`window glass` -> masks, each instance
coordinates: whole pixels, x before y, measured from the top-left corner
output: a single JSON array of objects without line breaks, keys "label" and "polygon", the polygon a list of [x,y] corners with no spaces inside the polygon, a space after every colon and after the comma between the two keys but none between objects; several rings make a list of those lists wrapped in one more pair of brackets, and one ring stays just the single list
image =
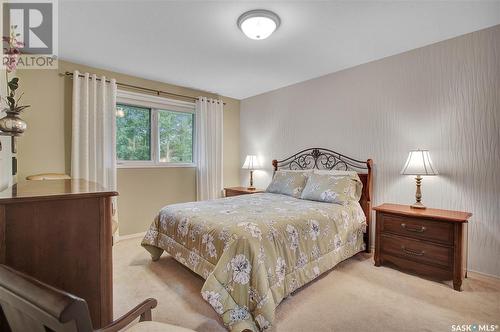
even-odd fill
[{"label": "window glass", "polygon": [[194,114],[190,113],[176,112],[173,111],[159,110],[158,115],[159,143],[159,162],[176,163],[193,163],[193,134]]},{"label": "window glass", "polygon": [[127,161],[147,161],[151,160],[151,108],[146,108],[121,104],[117,104],[116,113],[116,143],[117,159]]}]

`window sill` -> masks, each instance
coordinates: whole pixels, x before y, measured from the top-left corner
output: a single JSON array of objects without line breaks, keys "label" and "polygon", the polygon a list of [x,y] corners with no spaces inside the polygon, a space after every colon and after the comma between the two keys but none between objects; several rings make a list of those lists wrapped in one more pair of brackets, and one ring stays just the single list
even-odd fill
[{"label": "window sill", "polygon": [[139,164],[117,164],[117,169],[137,169],[158,168],[197,168],[196,164],[190,163],[183,164],[179,163],[163,164],[141,164],[137,163]]}]

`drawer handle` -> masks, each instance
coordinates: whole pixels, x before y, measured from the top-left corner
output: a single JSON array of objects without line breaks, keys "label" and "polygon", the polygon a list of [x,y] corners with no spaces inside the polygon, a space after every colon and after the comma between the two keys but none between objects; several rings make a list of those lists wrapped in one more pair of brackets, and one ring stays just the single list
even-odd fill
[{"label": "drawer handle", "polygon": [[412,232],[422,233],[426,231],[427,228],[424,226],[419,227],[421,228],[414,228],[408,227],[405,223],[401,223],[401,227],[406,230]]},{"label": "drawer handle", "polygon": [[408,249],[404,246],[401,247],[401,248],[404,253],[410,255],[419,256],[423,256],[425,253],[425,251],[418,251],[410,249]]}]

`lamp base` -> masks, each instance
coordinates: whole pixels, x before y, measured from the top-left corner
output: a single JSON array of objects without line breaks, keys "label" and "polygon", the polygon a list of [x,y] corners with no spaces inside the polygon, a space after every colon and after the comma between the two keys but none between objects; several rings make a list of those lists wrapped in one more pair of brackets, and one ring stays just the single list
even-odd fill
[{"label": "lamp base", "polygon": [[422,195],[421,192],[421,185],[422,177],[419,175],[417,175],[416,179],[415,177],[416,183],[416,193],[415,195],[416,201],[412,206],[411,204],[411,208],[420,209],[426,209],[426,208],[421,202]]},{"label": "lamp base", "polygon": [[414,203],[412,206],[411,204],[411,208],[418,209],[426,209],[426,205],[425,207],[421,202],[418,202]]},{"label": "lamp base", "polygon": [[246,190],[250,190],[252,191],[257,189],[253,186],[253,170],[250,170],[250,186],[246,188],[248,189]]}]

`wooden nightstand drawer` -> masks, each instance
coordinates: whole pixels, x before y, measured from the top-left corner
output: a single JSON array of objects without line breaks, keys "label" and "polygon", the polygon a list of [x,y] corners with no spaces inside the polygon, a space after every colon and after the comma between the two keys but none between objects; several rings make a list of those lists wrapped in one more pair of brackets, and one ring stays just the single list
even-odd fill
[{"label": "wooden nightstand drawer", "polygon": [[231,190],[230,189],[226,189],[225,192],[225,196],[227,197],[229,197],[241,195],[243,194],[239,191]]},{"label": "wooden nightstand drawer", "polygon": [[393,255],[415,261],[428,264],[441,266],[441,267],[449,269],[451,267],[453,251],[452,247],[437,245],[431,243],[418,240],[415,240],[404,237],[387,235],[381,235],[381,249],[382,253]]},{"label": "wooden nightstand drawer", "polygon": [[414,238],[451,244],[453,243],[453,224],[444,222],[439,223],[424,219],[419,219],[405,216],[401,216],[381,213],[378,218],[377,223],[380,219],[381,225],[381,232],[388,232]]}]

